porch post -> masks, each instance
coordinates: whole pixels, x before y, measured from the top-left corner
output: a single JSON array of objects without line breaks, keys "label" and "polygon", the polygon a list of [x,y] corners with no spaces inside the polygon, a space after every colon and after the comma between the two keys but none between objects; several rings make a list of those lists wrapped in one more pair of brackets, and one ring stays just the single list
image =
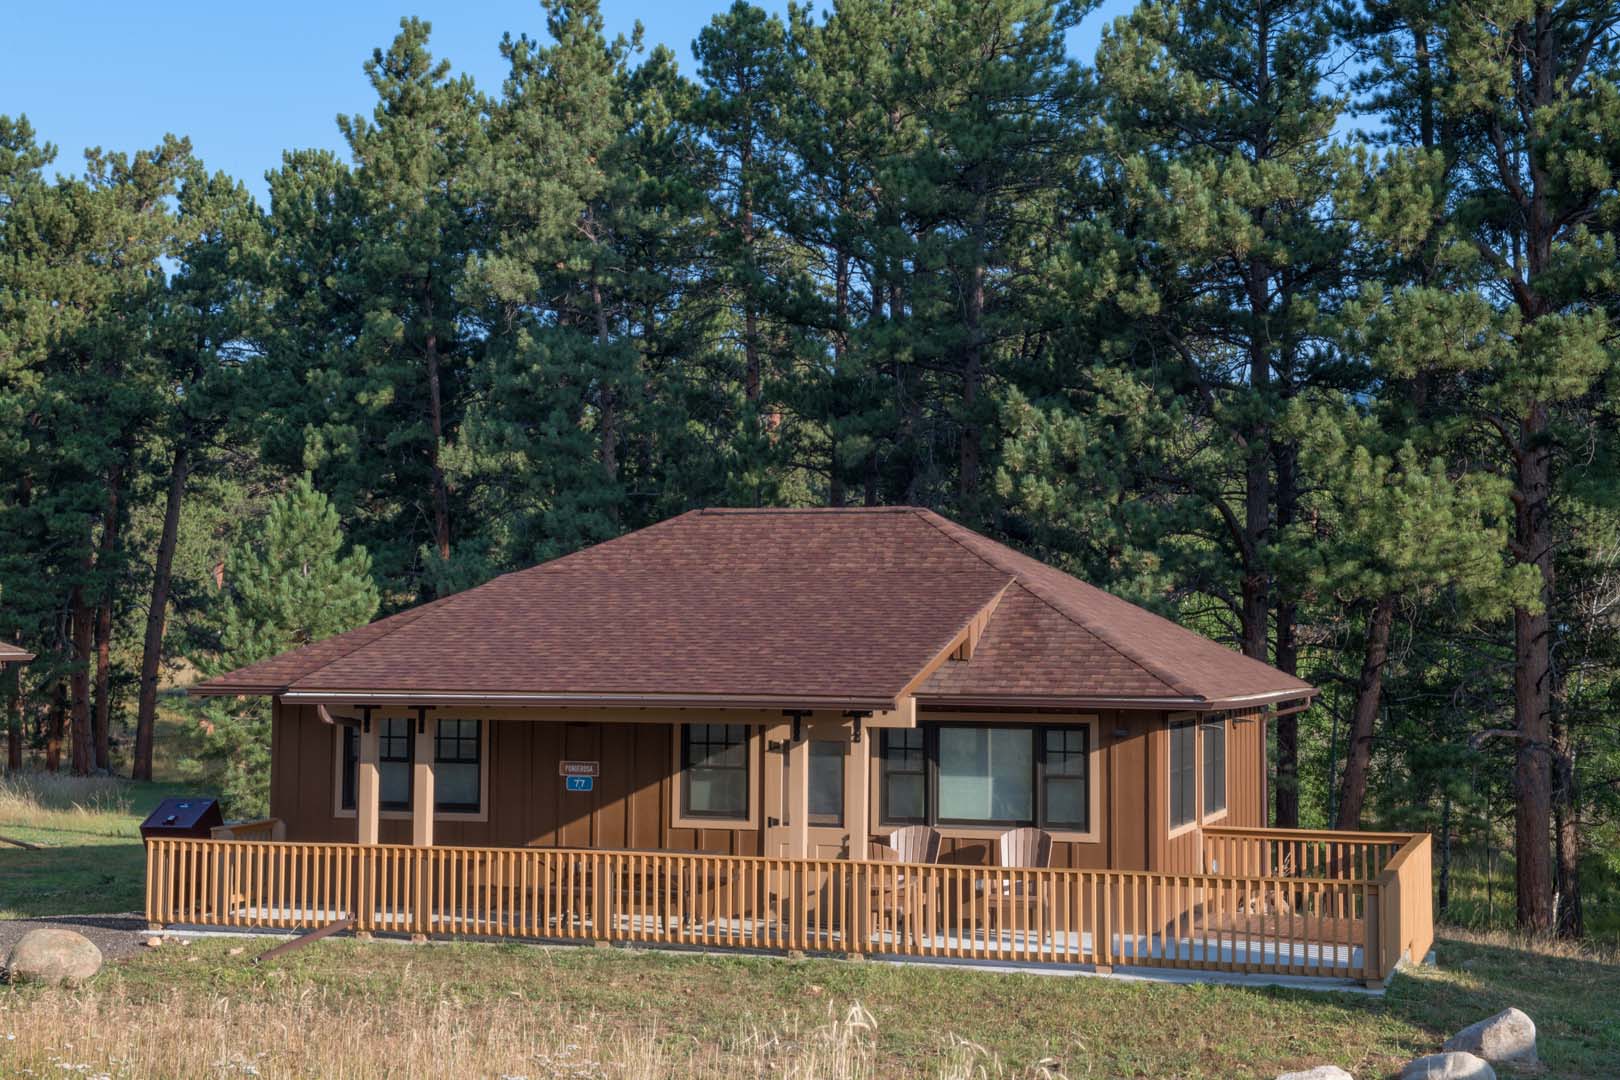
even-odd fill
[{"label": "porch post", "polygon": [[789,858],[804,859],[808,857],[808,797],[810,742],[801,731],[801,737],[796,739],[790,737],[788,751],[788,804],[787,809]]},{"label": "porch post", "polygon": [[870,809],[870,769],[872,741],[876,733],[868,729],[859,733],[859,741],[852,742],[848,754],[845,773],[845,798],[844,815],[849,835],[849,855],[851,859],[863,860],[867,858],[867,848],[871,834]]},{"label": "porch post", "polygon": [[358,757],[356,773],[356,803],[357,843],[364,845],[374,845],[379,842],[380,780],[379,773],[380,731],[377,723],[371,716],[371,711],[368,707],[363,712],[358,738]]},{"label": "porch post", "polygon": [[412,845],[420,847],[430,847],[434,842],[435,775],[434,768],[435,742],[433,726],[427,718],[425,709],[418,709],[414,737],[412,775]]}]

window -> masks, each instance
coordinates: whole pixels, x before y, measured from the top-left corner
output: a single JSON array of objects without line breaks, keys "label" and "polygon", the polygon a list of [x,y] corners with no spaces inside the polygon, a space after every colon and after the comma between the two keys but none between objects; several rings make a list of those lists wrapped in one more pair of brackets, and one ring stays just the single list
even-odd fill
[{"label": "window", "polygon": [[881,733],[880,819],[886,823],[903,824],[925,823],[926,765],[924,733],[923,729],[884,729]]},{"label": "window", "polygon": [[1089,770],[1089,728],[1051,729],[1045,731],[1044,780],[1044,812],[1042,816],[1046,824],[1084,832],[1090,829]]},{"label": "window", "polygon": [[481,754],[481,733],[479,720],[443,719],[437,721],[435,732],[434,777],[436,811],[476,813],[480,810]]},{"label": "window", "polygon": [[747,728],[743,725],[698,725],[683,726],[681,752],[682,778],[682,813],[687,816],[732,819],[748,818],[748,781]]},{"label": "window", "polygon": [[[412,720],[404,718],[392,718],[373,721],[379,725],[379,805],[382,810],[402,811],[411,809]],[[358,727],[352,725],[344,727],[342,809],[355,810],[359,735]]]},{"label": "window", "polygon": [[1226,768],[1225,717],[1205,721],[1202,726],[1203,752],[1203,813],[1206,817],[1222,813],[1227,809]]},{"label": "window", "polygon": [[1090,769],[1091,733],[1089,727],[999,727],[956,725],[932,725],[917,729],[892,729],[881,732],[880,815],[881,823],[986,826],[1039,825],[1063,830],[1090,831]]},{"label": "window", "polygon": [[940,821],[970,823],[1028,822],[1033,820],[1034,771],[1033,766],[1033,742],[1030,729],[946,727],[938,730],[937,816]]},{"label": "window", "polygon": [[813,825],[843,826],[845,761],[846,743],[826,740],[812,740],[809,746],[809,762],[808,805],[809,823]]},{"label": "window", "polygon": [[[481,720],[438,720],[435,729],[435,812],[478,813],[481,808]],[[375,721],[379,726],[379,809],[387,811],[409,811],[412,807],[412,766],[414,762],[414,719],[398,718]],[[343,728],[341,771],[341,810],[355,810],[359,731],[355,725]]]},{"label": "window", "polygon": [[1170,729],[1169,775],[1170,827],[1176,829],[1192,823],[1196,816],[1196,743],[1197,727],[1193,721],[1173,723]]}]

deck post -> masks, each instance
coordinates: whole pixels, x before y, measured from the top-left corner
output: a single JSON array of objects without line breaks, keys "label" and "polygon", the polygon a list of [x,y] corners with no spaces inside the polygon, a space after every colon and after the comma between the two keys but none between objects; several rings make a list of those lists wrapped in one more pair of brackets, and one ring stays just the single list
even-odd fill
[{"label": "deck post", "polygon": [[810,744],[808,738],[790,738],[788,750],[788,776],[787,811],[789,847],[789,858],[807,859],[809,852],[808,833],[808,796]]},{"label": "deck post", "polygon": [[[414,848],[429,849],[434,844],[434,815],[436,804],[434,759],[435,755],[435,727],[427,718],[425,708],[417,710],[412,759],[412,844]],[[432,864],[431,851],[413,852],[412,943],[425,943],[431,926],[432,882]]]},{"label": "deck post", "polygon": [[412,845],[419,847],[431,847],[434,841],[435,776],[434,765],[435,743],[434,730],[423,716],[418,715],[414,737],[412,773]]},{"label": "deck post", "polygon": [[374,845],[379,842],[380,796],[379,758],[380,752],[380,730],[367,708],[361,724],[358,739],[358,758],[356,770],[356,807],[357,843],[364,845]]}]

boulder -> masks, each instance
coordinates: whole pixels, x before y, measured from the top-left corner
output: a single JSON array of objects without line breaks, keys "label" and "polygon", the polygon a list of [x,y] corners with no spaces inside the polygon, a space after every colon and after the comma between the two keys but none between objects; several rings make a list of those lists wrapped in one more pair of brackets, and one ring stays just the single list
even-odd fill
[{"label": "boulder", "polygon": [[1538,1062],[1536,1027],[1530,1017],[1515,1007],[1508,1009],[1463,1029],[1444,1043],[1444,1050],[1469,1052],[1490,1062],[1509,1062],[1521,1064],[1532,1064]]},{"label": "boulder", "polygon": [[1338,1067],[1331,1065],[1322,1065],[1308,1070],[1292,1072],[1280,1075],[1276,1080],[1354,1080],[1353,1075]]},{"label": "boulder", "polygon": [[54,985],[77,986],[93,977],[102,966],[102,954],[96,945],[83,935],[71,930],[52,928],[37,928],[27,932],[14,946],[6,963],[7,978],[14,983],[32,982]]},{"label": "boulder", "polygon": [[1400,1080],[1496,1080],[1496,1073],[1489,1063],[1470,1053],[1457,1051],[1451,1051],[1420,1057],[1407,1064],[1400,1074]]}]

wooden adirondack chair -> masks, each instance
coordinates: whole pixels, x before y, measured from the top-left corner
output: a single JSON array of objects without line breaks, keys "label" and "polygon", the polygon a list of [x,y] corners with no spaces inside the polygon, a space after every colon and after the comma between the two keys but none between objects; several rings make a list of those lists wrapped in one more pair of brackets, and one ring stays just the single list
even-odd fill
[{"label": "wooden adirondack chair", "polygon": [[[1018,926],[1013,916],[1018,907],[1023,907],[1022,925],[1027,928],[1034,924],[1033,914],[1040,899],[1032,886],[1016,875],[999,875],[991,873],[981,888],[988,889],[990,915],[998,931],[1009,925]],[[1005,831],[997,840],[997,867],[1007,869],[1041,869],[1050,867],[1053,844],[1051,834],[1030,826]]]},{"label": "wooden adirondack chair", "polygon": [[912,825],[895,830],[888,839],[888,846],[894,850],[900,862],[911,863],[932,864],[938,860],[941,843],[940,833],[934,828],[924,825]]},{"label": "wooden adirondack chair", "polygon": [[[872,910],[878,926],[898,934],[914,929],[912,922],[927,926],[930,898],[917,873],[901,869],[876,877],[872,890]],[[869,854],[870,861],[915,864],[932,864],[938,860],[941,838],[937,830],[922,825],[900,828],[890,835],[887,843],[871,843]]]}]

